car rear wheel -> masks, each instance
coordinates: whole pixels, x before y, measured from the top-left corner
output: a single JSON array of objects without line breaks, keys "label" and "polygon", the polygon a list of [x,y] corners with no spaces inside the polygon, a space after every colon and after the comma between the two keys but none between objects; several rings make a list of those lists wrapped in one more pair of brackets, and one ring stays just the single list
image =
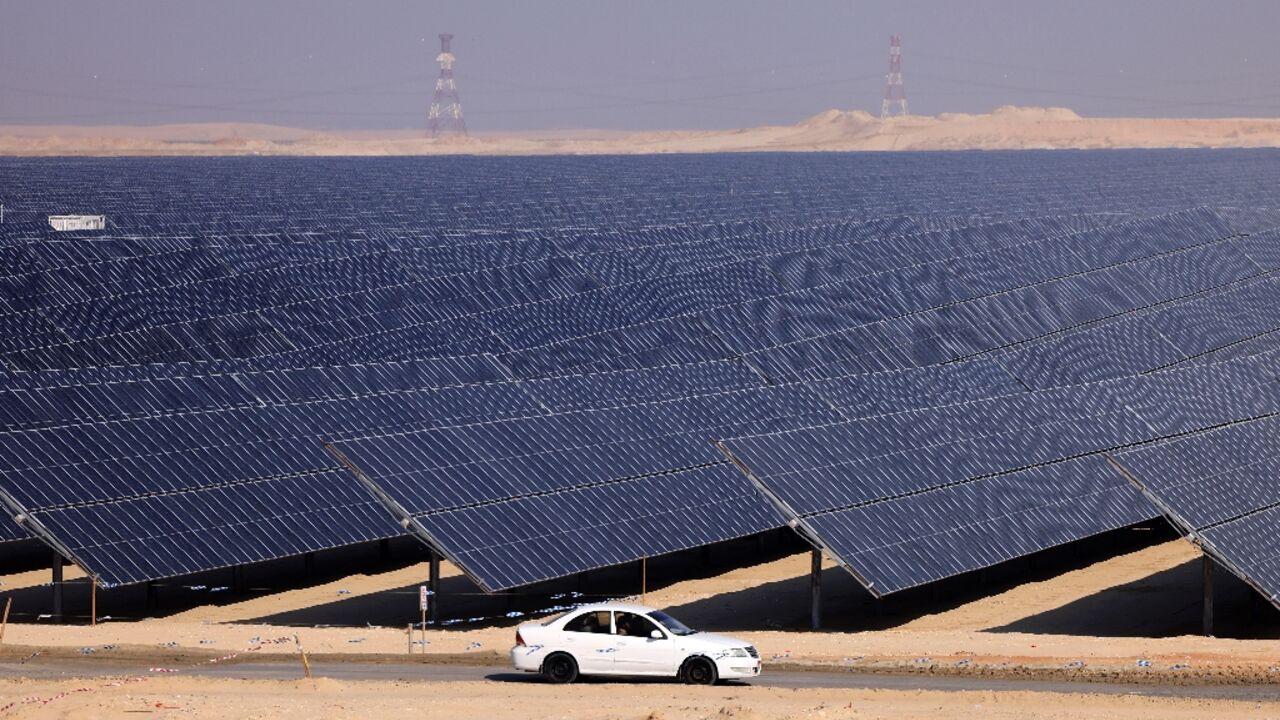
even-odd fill
[{"label": "car rear wheel", "polygon": [[548,681],[557,684],[565,684],[574,682],[578,676],[578,667],[574,658],[566,653],[555,653],[545,659],[542,668],[542,674]]},{"label": "car rear wheel", "polygon": [[688,684],[695,685],[714,685],[718,679],[718,674],[715,664],[709,659],[705,657],[694,657],[686,660],[681,670],[681,679]]}]

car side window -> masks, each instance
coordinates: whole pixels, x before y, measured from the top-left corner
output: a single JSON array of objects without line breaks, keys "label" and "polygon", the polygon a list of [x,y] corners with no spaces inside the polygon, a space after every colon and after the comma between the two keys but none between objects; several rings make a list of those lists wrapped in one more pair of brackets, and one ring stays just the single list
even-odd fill
[{"label": "car side window", "polygon": [[616,625],[616,634],[634,637],[649,638],[653,630],[658,630],[658,626],[644,616],[627,612],[618,612],[615,619]]},{"label": "car side window", "polygon": [[596,633],[610,634],[611,630],[609,611],[594,611],[582,614],[568,621],[564,627],[564,631],[569,632]]}]

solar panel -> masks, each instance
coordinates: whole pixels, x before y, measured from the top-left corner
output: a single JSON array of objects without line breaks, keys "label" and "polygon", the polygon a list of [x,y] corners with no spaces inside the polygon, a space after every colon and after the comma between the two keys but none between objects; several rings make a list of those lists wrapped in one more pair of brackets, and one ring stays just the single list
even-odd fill
[{"label": "solar panel", "polygon": [[[734,433],[802,426],[867,411],[870,404],[899,410],[930,402],[926,396],[933,387],[948,386],[953,396],[981,397],[996,393],[1021,392],[992,365],[974,363],[885,375],[824,379],[817,383],[735,389],[693,386],[703,371],[697,366],[638,374],[648,381],[695,373],[676,387],[693,391],[652,402],[589,406],[580,401],[581,387],[562,403],[563,387],[583,382],[588,390],[598,385],[593,375],[554,380],[556,395],[546,394],[546,383],[521,382],[555,411],[545,415],[337,440],[333,445],[355,473],[427,542],[457,563],[484,588],[494,590],[528,584],[601,566],[603,557],[632,560],[775,528],[781,523],[766,501],[725,462],[709,441]],[[608,545],[572,546],[599,528],[633,528],[638,502],[656,528],[675,521],[689,525],[680,533],[637,532],[610,536]],[[565,512],[557,527],[535,521],[539,541],[524,541],[528,517],[568,503],[586,503],[587,507]],[[740,522],[724,522],[726,512],[741,516]],[[681,506],[688,498],[702,498],[698,504]],[[664,495],[647,495],[662,487]],[[638,396],[631,390],[617,396]]]},{"label": "solar panel", "polygon": [[27,523],[38,523],[37,534],[46,539],[56,539],[56,547],[107,586],[175,576],[397,536],[400,530],[390,521],[381,505],[339,471],[331,470],[262,478],[189,492],[154,494],[125,500],[47,508],[32,514]]},{"label": "solar panel", "polygon": [[[1010,423],[1025,389],[1190,365],[1209,373],[1223,357],[1242,367],[1273,346],[1265,286],[1274,242],[1228,236],[1265,227],[1265,212],[1222,214],[1192,204],[1272,206],[1280,165],[1265,156],[1224,154],[1017,155],[882,159],[733,157],[374,160],[65,160],[57,164],[0,158],[0,178],[16,214],[0,230],[0,358],[9,370],[78,369],[5,375],[0,413],[0,493],[40,534],[108,583],[130,582],[329,547],[399,532],[385,505],[399,503],[487,587],[503,587],[770,528],[780,516],[709,444],[712,439],[855,421],[913,438],[885,418],[933,407],[940,435],[960,419],[935,408],[992,397],[982,421]],[[1127,487],[1058,479],[964,482],[915,492],[942,510],[1002,498],[1013,509],[1008,517],[968,513],[991,536],[1016,535],[1041,546],[1088,530],[1068,522],[1056,536],[1039,519],[1017,533],[1000,524],[1035,515],[1044,481],[1076,488],[1059,508],[1063,518],[1118,517]],[[1129,428],[1109,398],[1090,396],[1088,412],[1049,406],[1015,426],[1058,454],[1106,435],[1086,422],[1108,417],[1107,433]],[[1150,421],[1167,432],[1265,405],[1260,399],[1195,397]],[[107,213],[113,224],[104,233],[55,236],[37,221],[49,205]],[[1016,462],[1013,436],[996,432],[962,439],[989,468]],[[320,445],[334,438],[370,475],[360,485]],[[955,510],[914,513],[942,528]],[[1102,363],[1091,356],[1118,345],[1135,348]],[[673,500],[664,512],[646,515],[656,495]]]},{"label": "solar panel", "polygon": [[[0,488],[14,516],[24,516],[26,524],[108,585],[136,582],[248,562],[245,552],[305,552],[401,534],[384,509],[321,450],[325,432],[421,425],[443,417],[452,420],[539,411],[538,403],[511,384],[450,385],[433,389],[429,402],[415,403],[403,396],[430,375],[414,372],[399,374],[339,368],[167,378],[135,378],[92,384],[49,385],[6,390],[3,445],[9,452],[0,469]],[[238,538],[251,536],[256,549],[240,548]],[[253,530],[235,530],[245,523],[255,524]],[[138,368],[121,371],[137,377]]]},{"label": "solar panel", "polygon": [[[41,291],[39,304],[24,311],[46,321],[55,316],[47,332],[28,339],[14,336],[9,360],[20,367],[48,367],[134,361],[176,361],[302,353],[304,357],[339,360],[335,354],[372,344],[382,358],[498,351],[492,336],[510,333],[509,315],[519,323],[520,338],[505,337],[507,348],[594,330],[564,324],[564,318],[604,324],[604,328],[678,314],[731,301],[733,297],[754,297],[781,291],[774,274],[756,260],[725,255],[706,268],[691,258],[672,256],[677,277],[702,271],[706,277],[639,278],[609,289],[577,265],[583,256],[558,257],[550,244],[524,240],[518,247],[540,247],[533,257],[511,265],[441,274],[436,255],[446,248],[433,248],[431,272],[413,270],[421,252],[412,244],[401,248],[384,243],[318,244],[280,243],[263,245],[275,252],[293,252],[278,263],[252,266],[246,273],[228,273],[215,254],[228,252],[223,246],[193,248],[215,256],[207,276],[176,280],[122,294],[89,287],[87,297],[67,289]],[[794,244],[815,250],[883,242],[874,231],[894,224],[872,222],[838,226],[855,231]],[[767,233],[744,244],[740,255],[765,258],[800,252],[793,247],[781,249],[762,241]],[[1008,228],[1062,229],[1081,225],[1080,219],[1007,222]],[[738,296],[714,295],[715,288]],[[694,294],[677,302],[685,291]],[[519,281],[504,277],[514,272]]]},{"label": "solar panel", "polygon": [[1170,521],[1214,559],[1258,590],[1273,603],[1280,602],[1280,550],[1277,546],[1277,523],[1280,519],[1280,495],[1273,480],[1280,465],[1280,448],[1275,441],[1280,420],[1274,413],[1116,454],[1114,461],[1124,476],[1146,495]]},{"label": "solar panel", "polygon": [[[1147,244],[1152,255],[1135,260],[1126,256],[1117,266],[1088,266],[1081,263],[1057,267],[1041,264],[1047,242],[1032,242],[1017,247],[1019,256],[1003,258],[1021,273],[1008,279],[1013,285],[990,293],[990,287],[965,293],[965,297],[935,305],[920,301],[911,289],[889,294],[871,292],[860,298],[856,310],[851,299],[841,300],[843,326],[807,338],[747,352],[752,361],[774,376],[785,376],[808,367],[833,362],[865,371],[949,361],[995,350],[1177,298],[1190,291],[1174,284],[1134,295],[1134,286],[1145,286],[1144,274],[1186,252],[1201,252],[1183,247],[1194,240],[1218,253],[1240,256],[1220,220],[1211,214],[1185,213],[1101,229],[1090,235],[1092,242],[1136,236],[1165,238],[1167,246],[1151,240]],[[1267,271],[1248,262],[1240,272],[1264,275]],[[1214,288],[1212,276],[1201,278],[1198,292]],[[956,272],[946,262],[939,272]],[[1105,299],[1109,294],[1116,300],[1109,305]]]},{"label": "solar panel", "polygon": [[1153,509],[1104,470],[1103,453],[1273,411],[1280,401],[1272,386],[1277,372],[1269,355],[1219,365],[1165,372],[1088,385],[1013,395],[723,441],[725,451],[811,540],[835,557],[876,594],[891,593],[1148,518]]},{"label": "solar panel", "polygon": [[[254,371],[237,362],[190,365],[210,375],[155,376],[165,365],[11,374],[0,424],[0,445],[12,450],[0,470],[0,482],[12,510],[106,584],[123,584],[246,562],[242,549],[221,544],[235,538],[223,529],[244,503],[259,503],[276,517],[310,517],[316,526],[309,535],[283,521],[259,529],[258,543],[295,553],[398,534],[388,515],[371,514],[373,498],[349,476],[333,477],[334,461],[320,449],[323,438],[359,432],[402,431],[511,416],[536,417],[550,409],[607,406],[611,396],[650,401],[733,387],[759,387],[759,377],[739,363],[725,362],[702,366],[535,381],[458,383],[483,368],[467,362],[434,360],[375,365]],[[110,542],[77,531],[88,522],[119,529]],[[280,494],[278,487],[317,486],[317,493]],[[186,533],[169,527],[200,507]],[[335,536],[324,529],[339,516],[350,530]],[[164,547],[146,540],[166,536]],[[167,507],[177,516],[156,516]],[[288,535],[269,542],[271,532]]]},{"label": "solar panel", "polygon": [[421,519],[434,545],[447,549],[448,555],[458,566],[480,572],[487,589],[513,587],[680,550],[745,536],[778,527],[778,518],[746,479],[728,465],[720,464],[634,478],[617,482],[458,508]]},{"label": "solar panel", "polygon": [[[293,468],[289,468],[289,471],[301,471],[300,468],[306,468],[304,467],[312,464],[312,462],[305,462],[307,463],[302,465],[304,466],[293,466]],[[742,379],[753,379],[755,378],[750,378],[745,375],[744,376],[745,370],[740,368],[739,369],[739,378]],[[868,397],[864,392],[863,399],[864,397],[864,400]],[[594,389],[590,389],[592,390],[587,392],[595,393]],[[102,406],[101,402],[97,402],[96,406],[97,405]],[[150,436],[151,432],[146,432],[147,436]],[[439,400],[436,400],[436,404],[439,404]],[[629,392],[635,392],[633,391],[626,391]],[[319,384],[323,384],[325,383],[321,383]],[[90,405],[94,405],[96,404],[92,404]],[[582,393],[579,394],[582,395]],[[267,470],[270,471],[270,469]]]},{"label": "solar panel", "polygon": [[986,480],[938,488],[898,498],[805,517],[805,522],[823,546],[836,553],[845,566],[877,593],[884,594],[986,567],[1148,519],[1154,513],[1133,489],[1101,472],[1093,458],[1083,458],[997,475]]},{"label": "solar panel", "polygon": [[19,525],[10,521],[0,521],[0,543],[30,539],[30,535]]}]

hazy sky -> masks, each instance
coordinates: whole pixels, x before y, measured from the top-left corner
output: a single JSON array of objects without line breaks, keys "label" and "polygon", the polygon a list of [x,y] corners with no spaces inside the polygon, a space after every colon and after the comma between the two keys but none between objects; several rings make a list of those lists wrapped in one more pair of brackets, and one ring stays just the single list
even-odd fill
[{"label": "hazy sky", "polygon": [[879,110],[890,33],[902,34],[904,76],[913,113],[982,112],[1000,104],[1063,105],[1087,115],[1200,116],[1280,116],[1280,0],[1085,0],[795,0],[791,2],[747,0],[0,0],[0,124],[139,124],[236,120],[321,128],[421,128],[434,81],[439,32],[453,31],[457,81],[467,121],[472,130],[567,128],[716,128],[792,122],[829,108]]}]

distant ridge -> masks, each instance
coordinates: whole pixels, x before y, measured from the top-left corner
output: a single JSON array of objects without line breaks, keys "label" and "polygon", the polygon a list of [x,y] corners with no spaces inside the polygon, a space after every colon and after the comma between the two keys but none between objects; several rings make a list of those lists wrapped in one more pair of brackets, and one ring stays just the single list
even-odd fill
[{"label": "distant ridge", "polygon": [[1170,119],[1142,118],[1084,118],[1066,107],[1022,107],[1005,105],[985,114],[942,113],[936,116],[907,116],[881,120],[862,110],[827,110],[793,124],[729,130],[645,131],[564,130],[478,135],[460,140],[432,140],[416,129],[384,131],[329,131],[247,123],[181,124],[142,127],[122,126],[0,127],[0,155],[39,156],[66,155],[103,156],[144,155],[294,155],[298,156],[483,154],[488,155],[693,153],[703,152],[1029,149],[1178,148],[1280,147],[1280,118]]}]

